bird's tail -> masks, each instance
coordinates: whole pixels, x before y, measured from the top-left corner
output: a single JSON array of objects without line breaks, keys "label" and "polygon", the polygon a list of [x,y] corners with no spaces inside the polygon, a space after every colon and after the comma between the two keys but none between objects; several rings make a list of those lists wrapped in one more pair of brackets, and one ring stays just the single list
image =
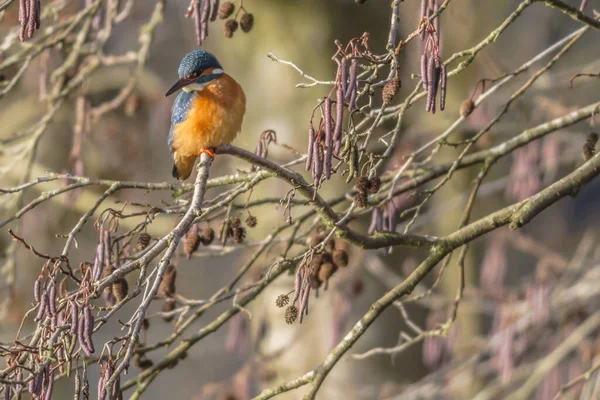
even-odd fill
[{"label": "bird's tail", "polygon": [[192,171],[195,161],[197,157],[195,155],[191,156],[185,156],[179,155],[176,151],[173,154],[174,163],[172,173],[173,177],[179,180],[183,180],[187,179],[190,175]]}]

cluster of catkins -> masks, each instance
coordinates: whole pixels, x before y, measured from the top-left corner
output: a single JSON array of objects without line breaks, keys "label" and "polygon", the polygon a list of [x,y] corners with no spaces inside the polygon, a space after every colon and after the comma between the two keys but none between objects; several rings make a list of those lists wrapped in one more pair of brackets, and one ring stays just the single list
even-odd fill
[{"label": "cluster of catkins", "polygon": [[371,221],[370,225],[368,229],[368,234],[371,235],[375,232],[395,232],[399,221],[399,209],[396,203],[398,198],[396,197],[379,207],[373,209]]},{"label": "cluster of catkins", "polygon": [[106,384],[112,375],[115,371],[115,363],[110,357],[108,360],[104,361],[101,367],[100,376],[98,383],[98,400],[122,400],[123,396],[120,386],[120,376],[119,374],[108,391],[106,387]]},{"label": "cluster of catkins", "polygon": [[[100,228],[100,239],[96,249],[96,254],[92,270],[92,278],[95,283],[102,278],[108,278],[118,267],[118,258],[113,264],[111,246],[111,234],[110,230]],[[112,285],[105,287],[103,293],[103,297],[107,306],[112,306],[117,302],[121,301],[128,295],[128,284],[125,278],[121,277],[115,281]],[[146,234],[142,234],[138,240],[137,246],[138,250],[143,250],[150,243],[151,237]]]},{"label": "cluster of catkins", "polygon": [[83,350],[88,356],[95,352],[92,339],[92,335],[94,324],[94,318],[87,303],[82,307],[79,306],[76,300],[70,300],[67,307],[59,313],[57,310],[57,294],[55,278],[51,277],[47,280],[46,285],[43,284],[43,274],[34,282],[34,297],[35,301],[38,305],[38,309],[34,321],[40,323],[44,321],[47,316],[49,318],[52,330],[64,323],[66,319],[66,315],[70,314],[70,334],[79,339],[80,345]]},{"label": "cluster of catkins", "polygon": [[[334,273],[340,268],[347,267],[349,260],[348,252],[342,248],[337,248],[334,240],[330,239],[326,242],[322,251],[314,254],[310,260],[306,260],[297,270],[295,278],[294,296],[290,305],[286,308],[285,317],[286,323],[292,324],[300,317],[301,324],[304,316],[308,314],[308,302],[311,289],[315,290],[318,297],[318,290],[323,284],[326,291],[329,280]],[[287,306],[290,301],[289,294],[281,294],[276,300],[276,306],[280,308]],[[317,233],[310,238],[310,245],[312,249],[325,239],[323,233]]]},{"label": "cluster of catkins", "polygon": [[19,16],[20,28],[19,37],[22,42],[27,38],[31,38],[36,30],[40,28],[41,22],[40,15],[41,17],[41,0],[19,0]]},{"label": "cluster of catkins", "polygon": [[[262,132],[257,143],[255,150],[255,154],[260,157],[265,159],[268,157],[268,153],[269,147],[271,143],[277,143],[277,139],[276,132],[270,129]],[[250,171],[255,172],[257,168],[256,165],[253,164]]]},{"label": "cluster of catkins", "polygon": [[322,115],[318,128],[316,131],[311,118],[308,136],[307,158],[305,168],[312,172],[313,184],[318,187],[324,174],[325,179],[330,179],[332,172],[332,165],[333,157],[339,157],[342,147],[344,108],[347,108],[351,112],[357,108],[356,103],[358,92],[358,60],[354,57],[350,58],[349,65],[347,56],[343,55],[337,60],[338,68],[336,77],[335,96],[335,119],[333,113],[333,101],[330,94],[321,103]]},{"label": "cluster of catkins", "polygon": [[[34,283],[34,298],[38,308],[34,321],[38,323],[45,323],[47,318],[50,322],[51,329],[47,338],[41,338],[42,342],[48,341],[52,343],[40,344],[44,348],[52,346],[53,350],[52,358],[57,360],[58,365],[54,367],[50,364],[41,364],[33,374],[33,379],[29,380],[28,390],[35,398],[50,399],[54,388],[54,371],[58,368],[60,372],[64,373],[66,368],[70,368],[70,360],[78,340],[81,349],[87,356],[91,356],[95,351],[92,335],[95,321],[87,301],[81,307],[76,299],[69,299],[59,312],[57,302],[58,294],[55,277],[51,276],[44,282],[44,270],[48,267],[47,263]],[[70,324],[70,329],[57,335],[55,329],[68,323]],[[11,398],[12,394],[10,388],[5,394],[6,398]],[[63,345],[55,345],[58,340]],[[22,374],[21,378],[15,377],[18,381],[22,379]],[[67,297],[66,293],[61,297]],[[19,387],[16,392],[20,392]]]},{"label": "cluster of catkins", "polygon": [[194,0],[191,4],[186,14],[188,18],[193,17],[195,26],[196,36],[198,46],[200,46],[208,35],[208,24],[215,21],[217,17],[223,20],[227,19],[224,27],[224,33],[227,38],[231,38],[239,26],[246,34],[252,29],[254,20],[253,14],[247,12],[242,8],[244,12],[240,18],[239,23],[236,18],[228,19],[234,13],[235,7],[234,2],[227,1],[220,5],[220,0]]},{"label": "cluster of catkins", "polygon": [[436,99],[438,91],[440,92],[440,109],[442,112],[445,108],[447,77],[447,70],[440,57],[440,17],[438,16],[433,20],[433,24],[427,20],[436,12],[439,6],[437,0],[422,0],[420,19],[424,26],[421,32],[421,38],[423,45],[423,50],[420,67],[423,87],[428,93],[426,107],[427,112],[435,113],[436,109]]},{"label": "cluster of catkins", "polygon": [[[54,380],[55,370],[47,365],[40,365],[33,374],[33,378],[29,382],[28,387],[28,391],[32,394],[33,398],[48,400],[52,398],[54,386]],[[5,398],[11,399],[12,393],[9,387],[5,387]],[[18,391],[17,398],[21,397],[20,391]],[[21,380],[22,378],[22,371],[21,373]]]},{"label": "cluster of catkins", "polygon": [[184,252],[186,255],[187,259],[190,259],[192,254],[197,250],[200,244],[207,246],[213,242],[215,235],[215,233],[213,229],[209,227],[205,228],[201,232],[197,224],[193,224],[189,229],[185,236],[184,243]]}]

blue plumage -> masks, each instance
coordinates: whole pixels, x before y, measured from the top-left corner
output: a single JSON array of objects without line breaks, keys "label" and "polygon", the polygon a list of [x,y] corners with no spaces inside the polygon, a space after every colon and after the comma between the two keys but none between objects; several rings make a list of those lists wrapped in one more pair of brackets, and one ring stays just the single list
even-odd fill
[{"label": "blue plumage", "polygon": [[173,141],[173,130],[175,125],[180,123],[184,121],[187,115],[189,109],[193,100],[197,95],[195,92],[189,92],[181,91],[176,98],[172,108],[171,125],[168,137],[168,145],[170,149]]},{"label": "blue plumage", "polygon": [[184,78],[193,72],[200,72],[208,68],[217,68],[222,69],[221,65],[214,55],[204,50],[198,49],[186,54],[182,60],[179,67],[178,72],[180,78]]}]

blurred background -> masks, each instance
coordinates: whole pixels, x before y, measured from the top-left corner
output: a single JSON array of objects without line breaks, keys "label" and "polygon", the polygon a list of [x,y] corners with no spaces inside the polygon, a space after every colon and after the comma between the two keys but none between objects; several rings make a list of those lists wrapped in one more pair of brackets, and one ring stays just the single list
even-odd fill
[{"label": "blurred background", "polygon": [[[574,198],[559,202],[518,232],[503,228],[473,242],[465,262],[467,286],[458,316],[447,337],[420,342],[393,357],[384,354],[359,360],[350,356],[377,347],[395,347],[402,331],[410,332],[398,307],[387,310],[339,363],[326,380],[318,399],[465,398],[502,398],[512,379],[501,378],[507,367],[517,382],[519,366],[529,365],[556,347],[597,305],[598,293],[581,296],[586,302],[562,308],[521,344],[530,350],[502,365],[494,351],[483,353],[506,317],[506,306],[546,313],[557,288],[574,287],[599,266],[597,200],[600,186],[595,180]],[[392,252],[351,250],[350,267],[337,276],[330,289],[311,301],[310,313],[303,324],[287,325],[274,299],[293,288],[293,276],[281,277],[250,304],[251,319],[242,312],[221,329],[200,342],[176,368],[164,371],[144,394],[143,399],[245,399],[315,368],[377,298],[403,279],[424,258],[425,252],[396,248]],[[267,58],[268,52],[295,63],[307,74],[325,81],[335,79],[334,40],[345,42],[368,31],[371,50],[383,54],[389,29],[390,1],[368,0],[361,6],[350,0],[308,1],[245,0],[244,7],[256,17],[253,31],[225,39],[221,20],[210,24],[210,35],[201,47],[216,54],[227,72],[243,85],[248,105],[242,133],[233,144],[253,152],[261,131],[275,129],[278,141],[305,152],[309,116],[317,101],[329,92],[330,87],[295,88],[303,80],[297,70]],[[152,182],[172,182],[170,153],[166,143],[173,98],[162,96],[177,78],[177,68],[183,55],[197,47],[192,20],[184,18],[188,1],[167,1],[163,23],[157,28],[148,60],[132,95],[116,110],[106,114],[79,138],[74,134],[76,98],[70,96],[41,139],[34,158],[31,179],[53,172],[71,172],[92,178]],[[472,66],[449,81],[446,111],[430,115],[419,102],[406,113],[400,141],[389,167],[399,167],[403,157],[447,128],[458,116],[459,104],[472,93],[478,81],[511,72],[552,44],[581,26],[563,14],[537,3],[525,11],[495,42],[479,53]],[[32,285],[43,263],[21,246],[15,246],[5,229],[12,227],[43,253],[59,254],[66,235],[102,192],[93,186],[43,203],[0,231],[1,290],[0,343],[12,342],[24,316],[32,304]],[[590,128],[586,121],[554,133],[500,160],[485,181],[473,214],[473,220],[534,193],[582,164],[580,152]],[[569,90],[569,79],[578,72],[598,72],[598,33],[590,30],[552,70],[542,76],[501,122],[476,145],[476,149],[487,148],[527,129],[598,100],[597,79],[583,79]],[[26,156],[8,141],[45,115],[45,103],[40,100],[40,70],[58,65],[58,55],[50,53],[33,61],[18,86],[0,100],[0,189],[22,184]],[[441,18],[443,59],[478,44],[516,8],[518,1],[453,0]],[[206,299],[233,277],[252,249],[215,257],[178,255],[178,292],[189,298]],[[412,231],[434,235],[448,234],[456,228],[477,169],[461,171],[431,200]],[[531,398],[552,399],[560,385],[587,369],[595,358],[596,340],[591,339],[573,348],[536,388]],[[419,327],[432,328],[447,311],[457,287],[457,268],[452,261],[430,298],[404,307]],[[122,54],[138,48],[139,30],[152,13],[154,1],[135,1],[129,19],[118,25],[106,45],[106,53]],[[86,83],[87,98],[94,105],[113,97],[130,78],[133,67],[102,68]],[[475,111],[453,138],[460,141],[484,127],[517,88],[532,74],[517,78]],[[420,46],[416,40],[401,50],[399,75],[403,84],[393,104],[399,104],[418,83]],[[43,191],[64,186],[63,180],[28,189],[22,198],[12,194],[0,195],[0,219],[5,220]],[[282,208],[269,205],[255,210],[259,226],[249,231],[248,241],[259,241],[286,219]],[[171,193],[124,190],[101,207],[120,207],[115,200],[157,204],[171,201]],[[78,262],[92,260],[98,232],[88,222],[69,258]],[[409,0],[400,6],[400,38],[417,29],[420,2]],[[150,312],[151,326],[143,339],[152,344],[174,330],[157,315],[159,305]],[[253,199],[267,196],[284,197],[290,188],[280,180],[268,180],[254,189]],[[211,178],[249,168],[238,159],[216,156]],[[174,225],[172,217],[160,217],[149,226],[151,236],[166,234]],[[322,187],[321,194],[328,198],[350,189],[343,179],[335,179]],[[6,10],[0,28],[2,38],[18,23],[15,4]],[[190,328],[194,333],[231,305],[226,303],[213,308]],[[280,164],[293,159],[293,154],[280,146],[271,147],[268,157]],[[107,340],[122,333],[115,320],[101,329],[96,340]],[[460,150],[448,147],[434,155],[433,164],[452,161]],[[60,380],[54,395],[57,399],[71,397],[72,381]],[[257,265],[257,273],[277,259],[277,252],[269,252]],[[435,281],[437,269],[415,291],[423,293]],[[280,395],[281,400],[301,398],[303,388]],[[116,317],[126,320],[135,307],[129,303]],[[532,303],[527,290],[541,290],[539,303]],[[83,5],[73,0],[63,12],[74,13]],[[366,217],[351,226],[365,231],[370,221]],[[166,352],[160,349],[148,356],[157,360]],[[80,155],[74,163],[73,146],[80,146]],[[590,0],[588,10],[600,7],[599,1]],[[390,131],[394,121],[387,122],[380,132]],[[477,371],[477,363],[486,361],[487,369]],[[29,319],[23,327],[24,333],[33,329]],[[574,270],[566,281],[562,272]],[[534,70],[549,62],[547,56]],[[122,227],[135,223],[124,219]]]}]

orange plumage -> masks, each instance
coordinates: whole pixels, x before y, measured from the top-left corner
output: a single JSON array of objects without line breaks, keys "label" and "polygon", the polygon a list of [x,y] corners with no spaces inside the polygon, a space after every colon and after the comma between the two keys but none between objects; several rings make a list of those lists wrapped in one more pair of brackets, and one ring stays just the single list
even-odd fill
[{"label": "orange plumage", "polygon": [[[224,73],[219,77],[213,80],[203,89],[195,92],[196,96],[191,100],[186,117],[182,122],[175,125],[173,131],[172,149],[177,178],[183,180],[190,176],[196,159],[202,151],[232,142],[240,131],[245,111],[246,98],[240,85],[228,75]],[[207,69],[203,74],[210,74],[213,69]]]}]

